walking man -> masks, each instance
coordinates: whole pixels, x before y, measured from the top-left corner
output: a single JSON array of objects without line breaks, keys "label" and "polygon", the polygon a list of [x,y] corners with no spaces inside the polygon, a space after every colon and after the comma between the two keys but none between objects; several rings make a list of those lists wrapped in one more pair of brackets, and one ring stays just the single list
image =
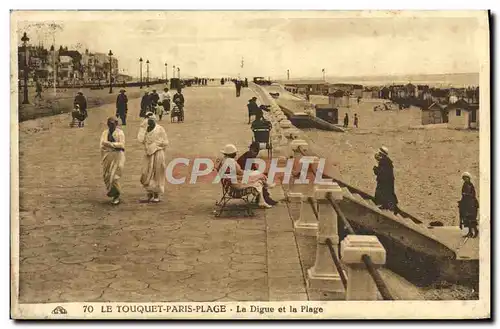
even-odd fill
[{"label": "walking man", "polygon": [[155,89],[153,89],[151,95],[150,94],[151,100],[151,105],[152,107],[156,106],[159,100],[159,96]]},{"label": "walking man", "polygon": [[375,203],[380,206],[381,209],[388,209],[397,213],[397,208],[398,200],[395,191],[395,181],[393,164],[388,155],[388,149],[384,146],[382,146],[375,155],[378,165],[373,167],[373,170],[376,177],[377,184],[375,194]]},{"label": "walking man", "polygon": [[43,98],[41,94],[42,92],[42,85],[38,79],[37,78],[36,85],[36,91],[35,100],[38,99],[38,100],[42,100]]},{"label": "walking man", "polygon": [[112,204],[117,205],[120,203],[121,187],[119,183],[122,173],[125,161],[125,136],[122,130],[118,128],[118,120],[114,117],[110,117],[107,121],[108,129],[103,132],[100,139],[101,157],[101,162],[104,182],[107,190],[107,196],[112,198]]},{"label": "walking man", "polygon": [[116,101],[116,116],[120,118],[122,122],[122,126],[126,126],[126,118],[128,110],[128,99],[125,93],[126,91],[123,89],[121,89]]},{"label": "walking man", "polygon": [[359,123],[357,114],[354,114],[354,125],[357,129],[358,127],[358,123]]},{"label": "walking man", "polygon": [[142,98],[141,100],[141,104],[140,117],[145,117],[146,114],[149,110],[150,112],[150,105],[151,105],[150,101],[149,92],[147,91],[145,91],[145,93]]},{"label": "walking man", "polygon": [[165,150],[169,143],[165,129],[156,123],[156,116],[153,114],[148,117],[147,127],[141,127],[138,134],[138,141],[144,145],[145,155],[143,162],[142,173],[140,181],[147,192],[147,201],[156,203],[160,201],[160,193],[164,193],[164,189],[166,177],[166,171]]},{"label": "walking man", "polygon": [[241,89],[242,85],[241,81],[237,80],[234,81],[236,88],[236,97],[240,97]]}]

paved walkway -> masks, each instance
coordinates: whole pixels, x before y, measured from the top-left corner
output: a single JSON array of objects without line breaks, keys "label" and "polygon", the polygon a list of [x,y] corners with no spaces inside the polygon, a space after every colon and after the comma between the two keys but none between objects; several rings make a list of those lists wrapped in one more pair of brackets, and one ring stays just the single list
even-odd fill
[{"label": "paved walkway", "polygon": [[[136,138],[140,121],[138,115],[139,99],[130,100],[128,125],[124,128],[126,139],[126,160],[124,176],[121,181],[124,192],[121,205],[112,207],[105,193],[100,164],[99,139],[107,117],[114,114],[113,105],[91,109],[85,129],[69,129],[69,114],[21,123],[20,141],[20,303],[68,301],[224,301],[307,299],[297,251],[286,206],[283,202],[271,210],[258,210],[255,218],[235,217],[216,218],[212,215],[216,199],[220,198],[220,186],[206,183],[194,185],[167,185],[162,202],[158,204],[144,204],[138,201],[146,195],[139,181],[143,151]],[[246,88],[239,99],[234,97],[234,86],[216,87],[185,88],[186,120],[183,124],[171,123],[168,117],[159,123],[166,128],[171,143],[167,161],[179,155],[189,158],[197,156],[217,156],[224,144],[232,142],[243,152],[251,141],[251,132],[247,124],[246,103],[253,94]]]}]

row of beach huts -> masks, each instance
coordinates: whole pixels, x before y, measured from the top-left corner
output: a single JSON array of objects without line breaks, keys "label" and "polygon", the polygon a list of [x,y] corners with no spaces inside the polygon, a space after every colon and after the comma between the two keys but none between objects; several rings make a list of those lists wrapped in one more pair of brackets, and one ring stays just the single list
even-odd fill
[{"label": "row of beach huts", "polygon": [[321,104],[321,107],[329,106],[333,108],[344,107],[350,108],[361,100],[380,99],[389,101],[398,104],[400,109],[416,106],[421,109],[422,125],[437,124],[442,124],[446,123],[449,128],[458,129],[479,129],[479,87],[445,88],[419,84],[415,85],[411,83],[406,84],[379,86],[365,86],[357,84],[339,83],[331,83],[321,80],[287,80],[279,82],[289,93],[306,95],[310,102],[314,104]]}]

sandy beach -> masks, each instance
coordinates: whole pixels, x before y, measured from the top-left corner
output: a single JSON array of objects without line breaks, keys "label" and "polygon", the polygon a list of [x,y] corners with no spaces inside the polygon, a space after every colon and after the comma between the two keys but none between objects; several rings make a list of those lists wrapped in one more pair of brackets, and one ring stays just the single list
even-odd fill
[{"label": "sandy beach", "polygon": [[[376,164],[372,154],[382,145],[387,146],[395,168],[396,191],[400,207],[425,222],[440,221],[447,225],[458,225],[458,213],[457,202],[461,196],[461,173],[467,171],[471,173],[479,198],[479,131],[473,130],[462,131],[443,128],[414,130],[410,128],[421,124],[420,111],[417,107],[401,111],[374,112],[372,107],[377,104],[366,100],[349,108],[339,109],[339,122],[347,112],[350,118],[349,130],[345,133],[328,132],[314,129],[306,131],[307,136],[333,157],[341,179],[347,183],[373,194],[376,186],[375,177],[371,168]],[[359,129],[352,126],[354,113],[359,115]]]}]

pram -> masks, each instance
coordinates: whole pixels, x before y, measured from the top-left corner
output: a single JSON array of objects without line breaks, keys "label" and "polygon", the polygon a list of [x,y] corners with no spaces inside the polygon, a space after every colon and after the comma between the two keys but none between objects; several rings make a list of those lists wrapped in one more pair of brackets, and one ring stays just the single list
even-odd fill
[{"label": "pram", "polygon": [[177,118],[177,122],[183,122],[184,120],[184,111],[182,107],[181,107],[176,103],[174,103],[174,105],[172,109],[171,110],[171,122],[174,122],[174,118]]},{"label": "pram", "polygon": [[71,113],[72,117],[72,120],[70,124],[70,127],[84,127],[84,120],[86,119],[87,115],[87,111],[85,111],[81,110],[78,104],[75,104],[75,108],[73,109]]}]

